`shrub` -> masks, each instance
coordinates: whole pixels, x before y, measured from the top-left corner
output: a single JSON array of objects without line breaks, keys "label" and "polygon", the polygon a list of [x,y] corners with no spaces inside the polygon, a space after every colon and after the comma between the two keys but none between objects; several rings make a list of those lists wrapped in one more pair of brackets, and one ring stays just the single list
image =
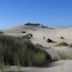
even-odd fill
[{"label": "shrub", "polygon": [[26,35],[25,35],[23,36],[22,37],[22,38],[29,39],[30,39],[30,37]]},{"label": "shrub", "polygon": [[30,33],[25,35],[21,38],[23,38],[30,39],[34,36]]},{"label": "shrub", "polygon": [[44,51],[40,49],[35,47],[31,42],[31,41],[26,39],[14,37],[4,35],[0,35],[0,62],[2,62],[6,65],[14,65],[29,66],[34,66],[32,65],[37,66],[42,66],[40,65],[44,64],[47,59],[50,60],[52,59],[48,56],[50,55],[48,54]]},{"label": "shrub", "polygon": [[26,33],[26,31],[21,31],[21,33]]},{"label": "shrub", "polygon": [[55,43],[56,42],[50,39],[47,39],[47,42],[51,43]]},{"label": "shrub", "polygon": [[34,36],[30,33],[26,35],[30,36],[28,37],[32,37]]},{"label": "shrub", "polygon": [[38,23],[26,23],[25,26],[40,26],[40,24]]},{"label": "shrub", "polygon": [[64,39],[64,37],[61,37],[59,38]]}]

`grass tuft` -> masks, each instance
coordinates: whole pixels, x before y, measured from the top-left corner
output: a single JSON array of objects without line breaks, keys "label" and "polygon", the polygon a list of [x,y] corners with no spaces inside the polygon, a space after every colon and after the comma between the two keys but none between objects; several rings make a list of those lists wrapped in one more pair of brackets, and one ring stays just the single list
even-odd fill
[{"label": "grass tuft", "polygon": [[31,40],[29,40],[22,38],[13,37],[4,35],[0,35],[0,64],[1,62],[5,65],[12,65],[27,66],[34,66],[32,65],[36,66],[40,66],[42,65],[46,62],[47,58],[49,61],[51,59],[49,55],[44,51],[40,49],[35,47],[30,41]]},{"label": "grass tuft", "polygon": [[65,42],[62,42],[56,45],[57,46],[69,46],[69,44]]}]

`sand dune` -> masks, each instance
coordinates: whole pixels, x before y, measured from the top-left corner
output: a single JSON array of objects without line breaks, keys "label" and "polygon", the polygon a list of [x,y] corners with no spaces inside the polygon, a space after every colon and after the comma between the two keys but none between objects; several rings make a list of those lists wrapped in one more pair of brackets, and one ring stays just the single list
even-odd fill
[{"label": "sand dune", "polygon": [[19,71],[22,72],[72,72],[72,60],[62,60],[55,62],[50,65],[50,68],[49,66],[47,67],[21,67],[13,66],[5,67],[3,70],[3,71],[8,72],[12,71],[15,72]]},{"label": "sand dune", "polygon": [[[4,31],[4,34],[14,36],[20,37],[25,35],[29,33],[30,33],[34,36],[29,40],[31,40],[33,44],[39,44],[43,46],[44,47],[46,48],[42,49],[46,51],[51,55],[52,59],[56,59],[59,60],[61,61],[59,61],[52,63],[51,67],[41,68],[34,68],[36,67],[28,68],[21,68],[24,70],[24,72],[72,72],[71,69],[72,71],[72,59],[71,61],[72,57],[72,48],[70,46],[55,46],[58,44],[62,42],[65,42],[69,44],[70,45],[72,42],[72,28],[57,28],[53,29],[49,28],[33,27],[32,26],[28,27],[23,26],[20,26],[16,27],[16,28]],[[55,41],[55,43],[51,43],[47,42],[47,39],[51,39],[51,40]],[[22,33],[22,31],[26,31],[26,33]],[[64,37],[64,39],[61,39],[61,37]],[[61,59],[66,59],[64,60]],[[26,70],[23,69],[28,69]]]},{"label": "sand dune", "polygon": [[[5,31],[5,34],[13,36],[17,36],[20,37],[25,35],[26,34],[31,33],[33,35],[33,39],[32,37],[31,40],[34,44],[39,44],[43,46],[44,47],[49,48],[47,49],[43,49],[45,50],[49,53],[50,53],[53,58],[56,56],[59,56],[60,53],[64,55],[66,54],[69,59],[69,57],[72,58],[71,55],[72,53],[71,48],[67,47],[62,48],[62,47],[59,46],[58,48],[56,45],[61,42],[68,42],[66,43],[71,44],[72,42],[72,28],[57,28],[53,29],[47,28],[36,27],[28,26],[19,26],[15,28],[10,30]],[[48,38],[56,42],[57,43],[48,43],[47,40]],[[21,33],[22,31],[26,31],[26,33]],[[64,39],[59,38],[61,37],[64,37]],[[71,56],[68,56],[69,55]]]}]

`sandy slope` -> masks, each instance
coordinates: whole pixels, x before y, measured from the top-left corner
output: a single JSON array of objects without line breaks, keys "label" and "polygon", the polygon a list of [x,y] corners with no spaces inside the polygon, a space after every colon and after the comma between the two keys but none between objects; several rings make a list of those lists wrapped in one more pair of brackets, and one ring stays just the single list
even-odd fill
[{"label": "sandy slope", "polygon": [[[19,26],[15,28],[10,30],[5,31],[5,34],[10,35],[21,37],[22,36],[29,33],[33,34],[33,38],[31,38],[31,41],[35,44],[39,44],[47,48],[43,50],[47,51],[52,57],[53,58],[60,58],[61,55],[65,56],[65,58],[72,58],[71,54],[72,56],[72,49],[71,51],[72,48],[66,47],[57,47],[56,45],[61,42],[68,42],[66,43],[71,44],[72,42],[72,28],[59,28],[53,29],[47,28],[35,27],[29,26],[31,27],[23,26]],[[48,38],[51,39],[57,43],[48,43],[47,40]],[[21,33],[22,31],[26,31],[26,33]],[[63,39],[59,38],[62,37],[61,36],[65,38]]]},{"label": "sandy slope", "polygon": [[72,60],[62,60],[55,62],[50,65],[50,67],[23,67],[19,68],[21,67],[13,66],[6,67],[2,70],[6,72],[11,71],[16,72],[14,71],[27,72],[72,72]]},{"label": "sandy slope", "polygon": [[[66,43],[71,44],[72,42],[72,28],[60,28],[52,29],[48,28],[34,27],[30,27],[21,26],[17,27],[13,29],[5,31],[4,31],[6,35],[9,35],[21,37],[21,36],[25,35],[25,34],[20,32],[25,31],[26,31],[26,35],[27,34],[29,33],[33,34],[33,38],[31,38],[31,41],[35,44],[39,44],[45,47],[47,47],[43,49],[48,52],[51,56],[53,59],[59,59],[60,60],[62,56],[63,57],[66,59],[72,59],[72,48],[70,48],[69,46],[65,47],[67,46],[63,47],[58,46],[60,47],[56,46],[56,45],[61,42],[68,42]],[[39,68],[33,68],[35,67],[31,68],[27,68],[29,70],[23,71],[26,72],[72,72],[71,69],[72,71],[72,60],[62,60],[62,61],[58,61],[52,64],[53,65],[50,65],[54,67]],[[56,42],[57,43],[48,43],[47,40],[49,38]],[[61,36],[65,38],[63,39],[59,38],[62,37]],[[26,68],[22,68],[25,69],[26,69]],[[56,63],[56,67],[55,65]]]}]

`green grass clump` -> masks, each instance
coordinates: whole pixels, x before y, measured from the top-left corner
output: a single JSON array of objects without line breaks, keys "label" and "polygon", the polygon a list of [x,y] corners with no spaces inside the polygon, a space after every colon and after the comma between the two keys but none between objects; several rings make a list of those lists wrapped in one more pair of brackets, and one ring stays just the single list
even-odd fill
[{"label": "green grass clump", "polygon": [[65,42],[62,42],[57,45],[55,46],[68,46],[70,45]]},{"label": "green grass clump", "polygon": [[34,36],[30,33],[25,35],[21,38],[23,38],[30,39]]},{"label": "green grass clump", "polygon": [[72,47],[72,44],[70,44],[70,47]]},{"label": "green grass clump", "polygon": [[51,60],[50,56],[44,51],[40,49],[35,47],[30,41],[31,40],[29,40],[22,38],[13,37],[4,35],[0,35],[0,62],[1,62],[5,65],[12,65],[27,66],[39,66],[43,65],[46,61],[47,59],[50,60]]},{"label": "green grass clump", "polygon": [[33,57],[33,64],[36,65],[40,66],[44,63],[46,55],[46,54],[41,52],[37,52],[36,55],[34,52]]}]

